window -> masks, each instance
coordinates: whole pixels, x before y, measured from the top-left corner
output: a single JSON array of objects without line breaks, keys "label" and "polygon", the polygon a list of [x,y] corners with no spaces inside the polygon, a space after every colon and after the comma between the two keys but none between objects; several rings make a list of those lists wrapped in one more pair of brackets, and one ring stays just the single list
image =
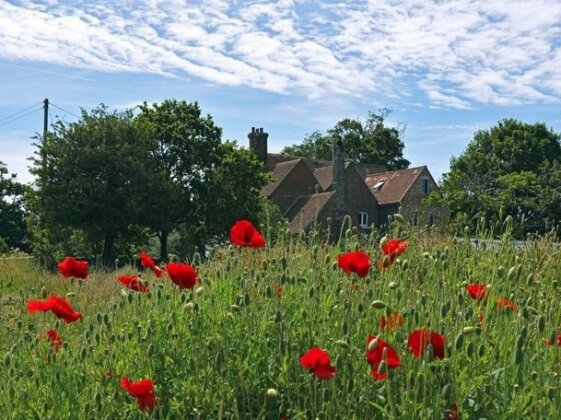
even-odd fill
[{"label": "window", "polygon": [[358,215],[359,226],[363,228],[367,228],[368,226],[368,213],[364,212],[359,212]]},{"label": "window", "polygon": [[433,213],[429,214],[429,220],[428,222],[429,226],[433,226],[435,223],[435,218],[433,214],[431,214]]},{"label": "window", "polygon": [[427,178],[422,178],[421,181],[421,194],[428,194],[429,190],[429,179]]}]

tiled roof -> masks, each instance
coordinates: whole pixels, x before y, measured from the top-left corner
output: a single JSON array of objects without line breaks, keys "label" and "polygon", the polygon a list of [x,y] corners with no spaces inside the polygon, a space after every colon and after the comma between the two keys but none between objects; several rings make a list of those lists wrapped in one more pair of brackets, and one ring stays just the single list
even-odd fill
[{"label": "tiled roof", "polygon": [[321,167],[314,170],[313,173],[318,182],[320,186],[324,191],[328,189],[331,185],[333,181],[333,165],[328,165],[330,166]]},{"label": "tiled roof", "polygon": [[283,154],[278,154],[268,153],[267,156],[267,163],[266,168],[268,171],[272,171],[275,165],[279,164],[280,163],[298,159],[297,157],[287,155]]},{"label": "tiled roof", "polygon": [[363,163],[354,163],[354,165],[356,169],[360,176],[364,179],[368,176],[372,175],[373,174],[377,174],[383,172],[387,172],[387,168],[383,165],[379,164]]},{"label": "tiled roof", "polygon": [[267,197],[274,192],[276,188],[283,180],[296,166],[303,159],[301,158],[292,160],[278,163],[272,169],[272,180],[267,185],[263,187],[262,192]]},{"label": "tiled roof", "polygon": [[289,224],[289,228],[294,232],[298,232],[302,229],[308,228],[314,221],[316,217],[326,206],[335,192],[327,192],[314,194],[302,197],[300,202],[303,203],[301,208]]},{"label": "tiled roof", "polygon": [[[425,168],[426,166],[399,170],[374,174],[366,177],[365,181],[367,185],[373,192],[380,205],[398,203],[402,200],[405,195],[420,174]],[[378,191],[374,191],[373,187],[380,183],[382,183]]]}]

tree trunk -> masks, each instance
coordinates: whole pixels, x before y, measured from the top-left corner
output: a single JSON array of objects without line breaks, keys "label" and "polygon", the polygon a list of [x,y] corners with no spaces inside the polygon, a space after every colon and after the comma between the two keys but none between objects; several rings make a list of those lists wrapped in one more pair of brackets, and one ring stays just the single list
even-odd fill
[{"label": "tree trunk", "polygon": [[102,253],[101,261],[104,266],[108,268],[114,268],[115,261],[114,254],[114,246],[115,234],[106,234],[104,239],[104,243]]},{"label": "tree trunk", "polygon": [[169,232],[165,231],[161,231],[159,236],[160,244],[160,263],[167,262],[169,258],[168,253],[168,240]]}]

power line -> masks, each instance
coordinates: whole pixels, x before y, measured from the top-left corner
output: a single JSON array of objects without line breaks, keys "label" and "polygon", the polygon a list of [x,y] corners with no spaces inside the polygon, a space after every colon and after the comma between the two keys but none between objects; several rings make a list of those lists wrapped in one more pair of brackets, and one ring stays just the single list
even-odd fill
[{"label": "power line", "polygon": [[73,116],[77,118],[81,118],[81,117],[73,113],[58,106],[52,102],[49,102],[49,104],[58,109]]},{"label": "power line", "polygon": [[37,111],[41,110],[41,108],[38,108],[34,110],[20,116],[11,120],[5,122],[1,124],[0,123],[0,127],[2,127],[8,124],[18,120]]},{"label": "power line", "polygon": [[35,104],[25,109],[15,113],[7,117],[5,117],[0,119],[0,123],[6,120],[8,120],[14,117],[31,109],[37,106],[42,105],[42,103],[37,103],[39,104]]}]

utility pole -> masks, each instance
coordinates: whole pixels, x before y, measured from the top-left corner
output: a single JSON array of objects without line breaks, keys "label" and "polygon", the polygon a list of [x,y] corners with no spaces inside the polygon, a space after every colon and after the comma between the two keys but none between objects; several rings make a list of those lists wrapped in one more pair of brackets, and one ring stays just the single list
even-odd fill
[{"label": "utility pole", "polygon": [[43,132],[43,144],[45,140],[48,132],[48,114],[49,102],[48,98],[45,98],[43,102],[44,113]]},{"label": "utility pole", "polygon": [[43,169],[46,167],[45,141],[47,137],[48,131],[48,116],[49,102],[48,98],[45,98],[43,102],[44,114],[43,128],[43,132],[41,148],[41,161]]}]

